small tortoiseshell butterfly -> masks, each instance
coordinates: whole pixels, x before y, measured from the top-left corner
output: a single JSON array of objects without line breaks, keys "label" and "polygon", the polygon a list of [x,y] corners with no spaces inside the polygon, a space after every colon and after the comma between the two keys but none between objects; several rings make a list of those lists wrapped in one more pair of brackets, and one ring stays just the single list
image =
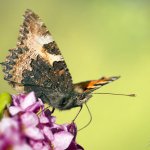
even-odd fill
[{"label": "small tortoiseshell butterfly", "polygon": [[12,85],[17,91],[22,92],[28,93],[29,92],[34,91],[37,97],[41,98],[45,102],[46,102],[53,107],[61,110],[65,110],[70,109],[74,107],[82,106],[86,101],[92,97],[92,92],[97,89],[109,83],[118,79],[118,76],[110,77],[103,77],[97,80],[91,80],[78,83],[74,84],[72,82],[72,78],[61,53],[55,41],[43,22],[41,20],[35,13],[30,10],[28,10],[25,12],[23,24],[20,29],[20,33],[17,44],[16,48],[9,50],[9,56],[6,57],[6,61],[2,63],[3,67],[3,71],[5,75],[4,79],[8,81],[10,85]]}]

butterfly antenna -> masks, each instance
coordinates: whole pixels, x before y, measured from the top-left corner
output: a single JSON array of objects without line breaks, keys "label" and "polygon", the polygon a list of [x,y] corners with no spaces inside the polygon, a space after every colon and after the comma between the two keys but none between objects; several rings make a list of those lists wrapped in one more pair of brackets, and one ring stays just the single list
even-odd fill
[{"label": "butterfly antenna", "polygon": [[90,119],[87,124],[78,130],[79,131],[83,130],[85,128],[90,125],[90,124],[92,121],[92,115],[90,110],[87,104],[85,102],[85,105],[88,111],[90,118]]},{"label": "butterfly antenna", "polygon": [[115,95],[127,96],[131,97],[135,97],[137,95],[133,94],[125,94],[113,93],[91,93],[94,94],[102,94]]}]

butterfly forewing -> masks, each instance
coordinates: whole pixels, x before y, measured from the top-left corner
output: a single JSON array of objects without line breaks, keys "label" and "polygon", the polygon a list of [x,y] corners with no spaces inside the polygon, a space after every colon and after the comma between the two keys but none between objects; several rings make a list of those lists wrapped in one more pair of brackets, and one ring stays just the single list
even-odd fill
[{"label": "butterfly forewing", "polygon": [[117,76],[113,76],[115,77],[103,77],[97,80],[91,80],[78,83],[74,84],[74,87],[75,91],[79,92],[80,93],[86,93],[84,92],[89,93],[90,93],[102,87],[103,86],[116,80],[121,77]]}]

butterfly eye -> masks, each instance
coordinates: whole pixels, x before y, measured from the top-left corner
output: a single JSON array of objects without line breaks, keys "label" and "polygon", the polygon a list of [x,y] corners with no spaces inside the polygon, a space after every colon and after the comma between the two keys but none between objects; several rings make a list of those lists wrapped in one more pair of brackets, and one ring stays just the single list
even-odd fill
[{"label": "butterfly eye", "polygon": [[64,106],[67,104],[67,98],[65,96],[63,99],[62,97],[61,104],[59,105]]},{"label": "butterfly eye", "polygon": [[85,97],[85,95],[83,94],[81,95],[80,96],[80,101],[82,101]]}]

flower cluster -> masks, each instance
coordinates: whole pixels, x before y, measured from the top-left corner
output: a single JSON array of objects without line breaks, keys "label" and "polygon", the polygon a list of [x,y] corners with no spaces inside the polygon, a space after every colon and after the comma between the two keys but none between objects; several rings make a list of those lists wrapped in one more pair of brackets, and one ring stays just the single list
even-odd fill
[{"label": "flower cluster", "polygon": [[12,102],[11,106],[8,107],[9,117],[3,117],[0,122],[0,150],[55,150],[83,150],[83,148],[75,142],[77,131],[76,127],[74,123],[61,125],[56,124],[56,119],[53,115],[52,117],[50,110],[44,110],[44,105],[40,99],[36,100],[34,93],[35,92],[32,92],[27,95],[23,94],[21,94],[17,96],[12,96]]}]

